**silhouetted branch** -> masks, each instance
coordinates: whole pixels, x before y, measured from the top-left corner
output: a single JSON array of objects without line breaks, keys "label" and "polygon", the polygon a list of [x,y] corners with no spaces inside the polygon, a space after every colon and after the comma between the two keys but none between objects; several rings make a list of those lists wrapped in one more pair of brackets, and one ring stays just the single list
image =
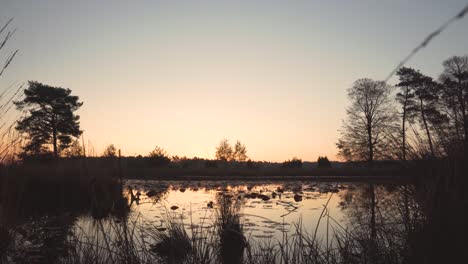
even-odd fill
[{"label": "silhouetted branch", "polygon": [[389,79],[404,65],[417,53],[422,49],[426,47],[435,37],[439,35],[449,26],[457,20],[459,20],[463,18],[468,12],[468,3],[457,15],[451,18],[434,31],[432,32],[415,48],[397,65],[385,79],[384,82],[388,82]]}]

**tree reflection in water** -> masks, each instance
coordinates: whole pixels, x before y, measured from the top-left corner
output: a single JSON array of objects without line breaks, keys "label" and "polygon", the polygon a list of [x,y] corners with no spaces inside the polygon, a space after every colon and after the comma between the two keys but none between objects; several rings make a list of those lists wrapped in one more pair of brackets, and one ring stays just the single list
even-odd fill
[{"label": "tree reflection in water", "polygon": [[342,201],[340,204],[341,209],[346,213],[348,221],[347,226],[351,239],[346,240],[348,244],[346,248],[350,253],[345,255],[351,259],[345,260],[351,262],[390,263],[406,263],[412,254],[411,245],[411,235],[418,229],[422,223],[423,217],[420,208],[412,195],[414,192],[414,187],[407,185],[385,185],[363,184],[347,190],[341,194]]}]

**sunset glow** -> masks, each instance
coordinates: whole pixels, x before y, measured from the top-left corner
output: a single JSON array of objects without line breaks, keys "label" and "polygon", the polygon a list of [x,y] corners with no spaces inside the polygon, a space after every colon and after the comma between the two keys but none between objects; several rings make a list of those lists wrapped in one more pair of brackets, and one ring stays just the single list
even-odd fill
[{"label": "sunset glow", "polygon": [[[21,51],[1,83],[4,87],[15,81],[24,82],[34,80],[71,89],[85,103],[79,112],[85,140],[94,146],[96,154],[101,154],[105,146],[112,143],[122,150],[124,155],[146,154],[157,145],[166,149],[170,155],[214,158],[215,147],[221,139],[240,140],[247,146],[248,156],[255,160],[283,161],[294,156],[314,162],[320,154],[336,159],[338,131],[345,114],[346,90],[359,77],[383,79],[424,36],[459,10],[466,1],[370,1],[113,1],[5,0],[0,11],[0,23],[14,16],[17,33],[11,43]],[[440,38],[408,64],[436,78],[442,68],[441,61],[454,54],[465,54],[468,41],[466,24],[461,22],[451,28]]]}]

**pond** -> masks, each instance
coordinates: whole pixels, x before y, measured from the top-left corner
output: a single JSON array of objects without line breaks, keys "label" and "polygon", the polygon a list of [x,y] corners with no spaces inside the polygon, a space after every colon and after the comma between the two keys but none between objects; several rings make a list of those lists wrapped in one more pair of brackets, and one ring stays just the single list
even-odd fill
[{"label": "pond", "polygon": [[[269,183],[249,182],[200,182],[188,184],[177,182],[168,182],[162,183],[156,182],[130,181],[126,184],[131,187],[135,194],[140,194],[138,203],[133,203],[131,208],[133,213],[137,213],[144,222],[164,227],[165,219],[169,213],[171,218],[180,219],[185,226],[208,226],[212,225],[217,216],[220,196],[240,204],[239,216],[243,225],[243,229],[247,236],[259,238],[280,238],[284,232],[294,232],[294,224],[302,220],[307,231],[312,232],[328,201],[327,216],[342,223],[346,220],[340,207],[341,198],[347,189],[355,189],[349,185],[334,183],[314,183],[290,182],[286,183],[276,182]],[[319,226],[320,233],[324,232],[324,226]]]},{"label": "pond", "polygon": [[288,259],[297,263],[307,263],[311,260],[326,263],[344,261],[343,249],[349,258],[368,258],[360,254],[365,251],[393,254],[403,262],[406,245],[406,235],[420,214],[412,194],[413,186],[398,184],[386,184],[292,181],[195,181],[191,182],[126,180],[123,189],[123,196],[127,202],[126,211],[97,219],[90,214],[50,216],[30,220],[18,227],[15,240],[17,254],[10,254],[10,261],[16,258],[47,259],[65,263],[94,262],[124,262],[148,263],[152,262],[171,263],[234,263],[249,262],[262,263],[260,259],[283,263]]}]

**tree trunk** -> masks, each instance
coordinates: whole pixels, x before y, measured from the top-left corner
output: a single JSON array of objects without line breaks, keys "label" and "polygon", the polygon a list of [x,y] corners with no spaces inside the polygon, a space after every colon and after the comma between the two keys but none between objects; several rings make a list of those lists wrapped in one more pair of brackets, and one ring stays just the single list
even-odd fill
[{"label": "tree trunk", "polygon": [[457,107],[453,107],[453,111],[455,122],[455,128],[457,144],[464,142],[464,141],[461,136],[460,131],[460,121],[458,115],[458,111]]},{"label": "tree trunk", "polygon": [[371,228],[371,239],[374,240],[376,239],[376,216],[375,212],[376,202],[374,186],[373,184],[370,184],[369,188],[370,190],[371,209],[370,230]]},{"label": "tree trunk", "polygon": [[377,257],[377,242],[376,237],[377,239],[376,220],[376,201],[374,185],[370,184],[369,188],[370,194],[371,209],[370,230],[371,231],[370,236],[370,259],[372,263],[376,263]]},{"label": "tree trunk", "polygon": [[467,151],[468,143],[468,119],[466,111],[466,105],[465,98],[463,94],[463,84],[461,80],[459,78],[458,83],[458,99],[462,116],[462,119],[463,123],[462,123],[464,131],[464,148],[465,153]]},{"label": "tree trunk", "polygon": [[468,118],[466,112],[466,111],[464,108],[462,112],[463,116],[463,122],[464,134],[464,138],[465,146],[467,145],[468,139]]},{"label": "tree trunk", "polygon": [[410,218],[409,199],[409,195],[408,186],[404,186],[403,188],[404,202],[404,211],[403,220],[406,230],[406,234],[408,235],[408,239],[411,231]]},{"label": "tree trunk", "polygon": [[407,109],[406,109],[408,97],[408,87],[406,87],[405,97],[405,101],[403,107],[402,127],[402,160],[405,161],[406,161],[406,119]]},{"label": "tree trunk", "polygon": [[367,130],[368,134],[369,153],[369,165],[372,166],[373,160],[373,147],[372,136],[372,132],[371,121],[368,120]]},{"label": "tree trunk", "polygon": [[428,127],[427,121],[424,112],[423,101],[424,100],[420,99],[420,108],[423,121],[423,122],[426,132],[428,139],[429,144],[431,153],[431,156],[434,157],[434,150],[432,141],[429,128]]},{"label": "tree trunk", "polygon": [[406,161],[406,132],[405,121],[406,117],[406,113],[405,111],[403,115],[402,126],[402,160],[405,161]]},{"label": "tree trunk", "polygon": [[57,158],[58,158],[57,140],[57,134],[56,119],[55,115],[53,115],[52,120],[52,125],[53,143],[53,147],[54,157]]}]

